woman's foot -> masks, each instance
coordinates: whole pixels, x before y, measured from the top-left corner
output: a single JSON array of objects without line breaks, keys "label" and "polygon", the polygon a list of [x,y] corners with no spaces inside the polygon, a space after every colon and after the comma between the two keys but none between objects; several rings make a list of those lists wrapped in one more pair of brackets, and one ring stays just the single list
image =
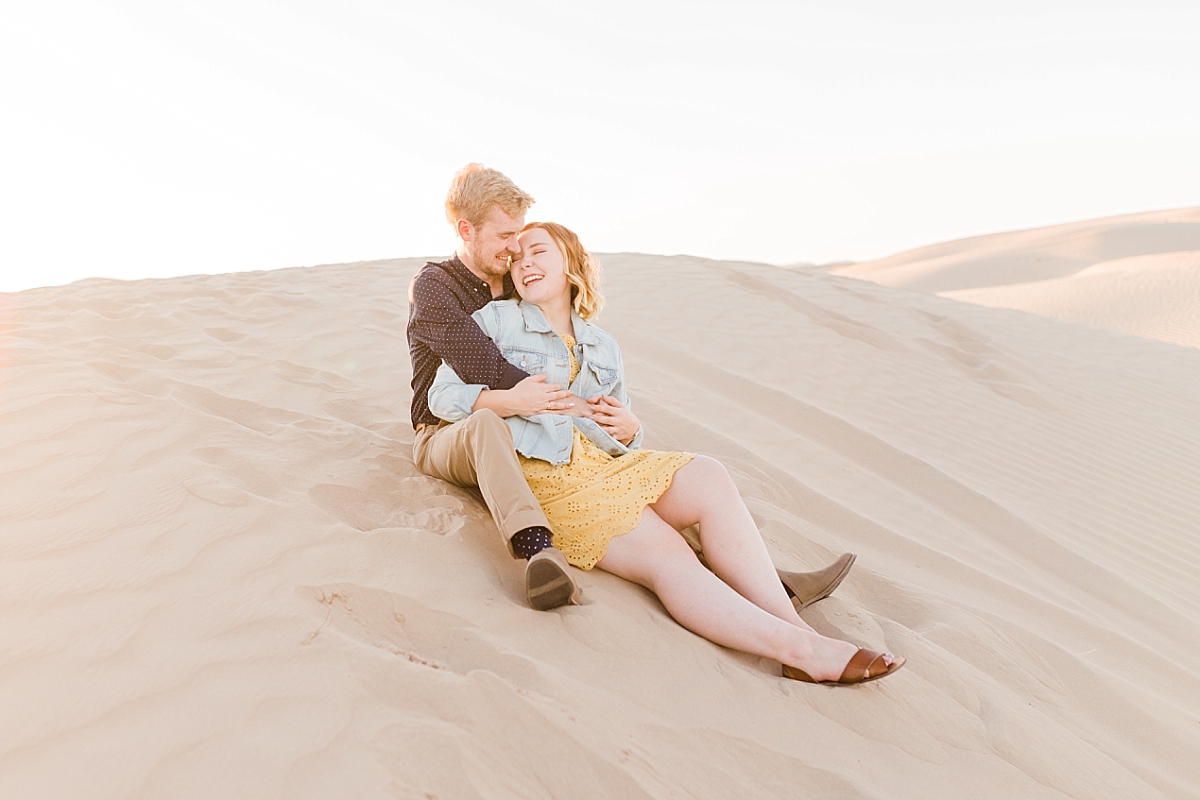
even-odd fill
[{"label": "woman's foot", "polygon": [[804,670],[784,664],[782,668],[783,677],[810,683],[819,683],[825,685],[853,685],[883,678],[899,670],[906,662],[905,658],[860,648],[851,656],[838,679],[817,680]]}]

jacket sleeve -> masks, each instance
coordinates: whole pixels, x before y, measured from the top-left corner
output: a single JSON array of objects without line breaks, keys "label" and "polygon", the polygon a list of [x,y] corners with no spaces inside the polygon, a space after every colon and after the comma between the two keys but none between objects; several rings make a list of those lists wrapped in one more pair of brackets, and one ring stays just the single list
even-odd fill
[{"label": "jacket sleeve", "polygon": [[429,390],[427,401],[431,412],[441,419],[451,422],[455,422],[469,417],[480,393],[488,387],[481,384],[465,384],[458,375],[447,363],[443,362],[437,370],[434,381]]},{"label": "jacket sleeve", "polygon": [[425,344],[468,384],[476,384],[495,389],[510,389],[529,375],[507,361],[494,343],[480,328],[476,321],[464,311],[448,287],[429,275],[417,275],[411,287],[412,317],[408,336]]}]

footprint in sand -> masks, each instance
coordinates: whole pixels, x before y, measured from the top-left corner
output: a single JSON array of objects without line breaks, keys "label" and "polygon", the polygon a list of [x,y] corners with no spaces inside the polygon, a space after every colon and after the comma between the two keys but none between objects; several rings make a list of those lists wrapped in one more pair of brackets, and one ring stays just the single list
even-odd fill
[{"label": "footprint in sand", "polygon": [[922,337],[915,339],[917,343],[941,356],[964,372],[970,379],[1000,395],[1028,407],[1050,411],[1055,410],[1053,406],[1029,386],[1019,373],[1019,368],[1014,365],[1005,366],[1006,357],[990,345],[972,329],[958,320],[922,311],[918,312],[927,322],[937,338],[933,339]]},{"label": "footprint in sand", "polygon": [[301,643],[310,644],[318,638],[335,632],[414,663],[436,669],[445,669],[463,675],[480,668],[526,685],[536,684],[536,666],[526,658],[503,653],[487,641],[477,625],[459,616],[430,608],[414,598],[380,589],[353,584],[335,584],[320,586],[298,586],[295,594],[311,603],[310,609],[321,622]]}]

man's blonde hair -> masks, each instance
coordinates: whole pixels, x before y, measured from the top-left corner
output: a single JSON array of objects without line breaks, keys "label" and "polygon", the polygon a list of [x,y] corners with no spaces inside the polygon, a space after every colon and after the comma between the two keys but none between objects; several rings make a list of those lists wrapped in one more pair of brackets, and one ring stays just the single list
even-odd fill
[{"label": "man's blonde hair", "polygon": [[521,190],[508,178],[500,172],[477,163],[470,163],[458,171],[453,178],[445,203],[446,216],[450,224],[456,228],[458,219],[465,219],[474,227],[478,227],[493,206],[498,206],[511,217],[516,218],[523,215],[534,202],[534,198]]},{"label": "man's blonde hair", "polygon": [[592,257],[584,247],[576,234],[561,224],[550,222],[532,222],[523,227],[523,232],[535,228],[545,230],[555,242],[564,256],[566,264],[566,277],[571,287],[572,306],[582,319],[589,320],[598,315],[604,303],[604,299],[599,290],[602,277],[602,266]]}]

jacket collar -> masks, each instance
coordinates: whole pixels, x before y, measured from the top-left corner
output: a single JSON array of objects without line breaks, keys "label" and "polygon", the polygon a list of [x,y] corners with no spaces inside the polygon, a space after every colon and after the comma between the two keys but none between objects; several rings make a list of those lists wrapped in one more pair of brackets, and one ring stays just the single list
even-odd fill
[{"label": "jacket collar", "polygon": [[[540,308],[533,304],[522,300],[518,306],[522,314],[526,331],[555,334]],[[602,341],[594,326],[580,317],[573,309],[571,316],[577,344],[600,344]]]}]

